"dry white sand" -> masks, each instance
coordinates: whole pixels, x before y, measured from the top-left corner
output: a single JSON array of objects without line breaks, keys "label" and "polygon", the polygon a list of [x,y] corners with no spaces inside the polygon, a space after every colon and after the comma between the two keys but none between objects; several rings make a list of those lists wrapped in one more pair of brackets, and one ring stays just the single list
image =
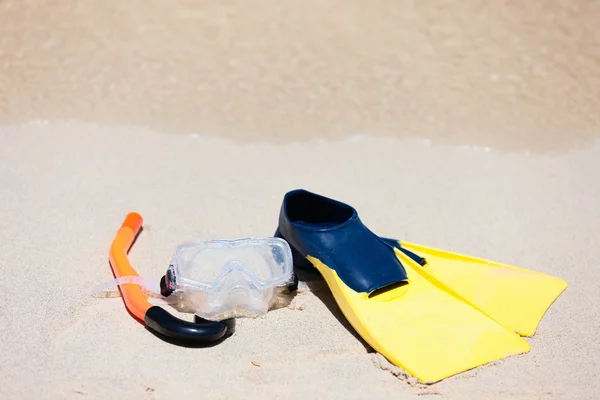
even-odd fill
[{"label": "dry white sand", "polygon": [[[0,129],[0,272],[4,278],[1,307],[1,398],[154,398],[159,399],[218,398],[434,398],[460,399],[471,398],[595,398],[600,389],[598,265],[600,166],[598,146],[551,157],[473,148],[454,148],[405,139],[359,137],[341,141],[317,141],[279,145],[257,143],[241,145],[225,140],[192,135],[169,135],[133,128],[34,123]],[[381,234],[490,258],[566,278],[570,286],[547,313],[531,342],[531,352],[472,370],[430,386],[413,385],[363,345],[344,324],[328,292],[299,294],[292,302],[304,310],[284,308],[270,312],[262,319],[240,319],[235,335],[213,348],[189,349],[162,342],[128,315],[120,298],[96,298],[89,295],[92,287],[113,278],[106,256],[113,236],[128,211],[138,211],[147,224],[130,255],[141,276],[158,279],[165,271],[175,245],[188,239],[273,235],[283,193],[300,186],[353,204],[369,227]]]}]

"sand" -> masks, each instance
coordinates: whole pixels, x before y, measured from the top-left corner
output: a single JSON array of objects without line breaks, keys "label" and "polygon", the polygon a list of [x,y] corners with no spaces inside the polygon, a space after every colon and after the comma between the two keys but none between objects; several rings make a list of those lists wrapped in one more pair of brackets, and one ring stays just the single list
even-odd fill
[{"label": "sand", "polygon": [[[106,398],[111,393],[120,397],[203,398],[405,398],[429,393],[436,398],[594,398],[598,390],[600,332],[598,306],[597,271],[600,182],[595,176],[600,167],[599,148],[575,150],[558,157],[440,146],[398,138],[356,138],[347,140],[302,142],[283,145],[262,143],[239,145],[229,140],[193,135],[167,135],[137,128],[99,127],[70,124],[30,124],[0,129],[0,173],[1,197],[0,264],[5,280],[2,305],[2,398]],[[106,255],[114,233],[128,211],[140,212],[147,224],[130,255],[141,276],[157,279],[166,271],[174,246],[183,241],[210,238],[273,235],[283,193],[298,186],[350,202],[374,232],[519,265],[566,279],[570,286],[547,313],[531,342],[531,352],[461,374],[429,387],[413,386],[402,375],[396,376],[347,327],[328,292],[300,294],[292,300],[296,307],[274,310],[262,319],[240,319],[235,335],[212,349],[188,349],[170,345],[153,336],[127,314],[120,298],[92,298],[91,288],[112,278]]]},{"label": "sand", "polygon": [[[102,2],[1,2],[0,9],[0,272],[4,278],[0,303],[0,399],[42,398],[253,399],[302,398],[391,399],[595,399],[600,391],[600,319],[598,290],[600,167],[600,62],[598,2],[454,3],[373,2],[256,2],[116,2]],[[380,234],[517,265],[564,278],[570,285],[542,319],[528,354],[507,358],[430,385],[417,384],[370,349],[348,326],[328,291],[302,291],[286,306],[258,319],[239,319],[236,334],[215,347],[190,349],[169,344],[154,336],[127,314],[121,298],[92,297],[91,288],[112,279],[107,249],[128,211],[141,213],[145,228],[129,256],[141,276],[157,280],[164,274],[175,245],[188,240],[273,235],[283,194],[295,188],[308,189],[353,204],[369,227]]]}]

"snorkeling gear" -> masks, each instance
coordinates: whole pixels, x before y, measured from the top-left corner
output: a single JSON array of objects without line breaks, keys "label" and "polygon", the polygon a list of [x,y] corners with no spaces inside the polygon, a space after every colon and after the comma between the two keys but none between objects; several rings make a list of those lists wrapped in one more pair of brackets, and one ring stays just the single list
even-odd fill
[{"label": "snorkeling gear", "polygon": [[[141,229],[143,220],[138,213],[129,213],[116,235],[110,249],[110,263],[116,280],[96,288],[94,293],[115,285],[119,287],[127,309],[150,329],[170,338],[192,343],[213,343],[229,337],[235,330],[235,317],[265,315],[282,288],[293,280],[293,264],[291,250],[285,240],[274,238],[256,238],[185,243],[177,247],[167,273],[161,278],[160,287],[139,276],[130,264],[127,254]],[[161,307],[150,303],[147,296],[153,292],[172,304],[176,302],[195,311],[195,323],[177,318]]]},{"label": "snorkeling gear", "polygon": [[433,382],[507,356],[528,352],[530,347],[524,339],[493,319],[454,290],[444,284],[404,252],[372,233],[361,221],[355,209],[348,205],[304,190],[294,190],[285,195],[280,209],[279,224],[275,236],[283,238],[290,244],[296,265],[307,268],[314,266],[324,278],[342,312],[353,327],[368,344],[394,364],[403,368],[422,382]]},{"label": "snorkeling gear", "polygon": [[[150,329],[167,337],[193,343],[212,343],[223,340],[235,331],[235,317],[252,317],[264,315],[275,303],[279,293],[298,284],[292,267],[317,269],[324,278],[343,314],[363,339],[392,363],[403,368],[420,381],[431,383],[489,362],[529,351],[529,345],[521,336],[532,335],[547,309],[567,286],[563,280],[532,271],[375,235],[363,224],[354,208],[341,202],[303,190],[295,190],[285,194],[280,210],[278,227],[274,238],[252,238],[190,242],[177,246],[167,271],[158,284],[140,277],[128,261],[128,252],[142,227],[142,217],[136,213],[128,214],[110,247],[110,262],[115,278],[111,285],[119,287],[127,310]],[[177,318],[161,307],[150,303],[148,297],[153,293],[168,304],[178,303],[195,314],[195,322],[188,322]]]}]

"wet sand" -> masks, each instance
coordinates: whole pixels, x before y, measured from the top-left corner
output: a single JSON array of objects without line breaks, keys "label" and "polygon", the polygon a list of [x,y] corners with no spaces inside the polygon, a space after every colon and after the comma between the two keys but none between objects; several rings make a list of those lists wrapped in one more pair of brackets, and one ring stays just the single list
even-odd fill
[{"label": "wet sand", "polygon": [[31,119],[72,120],[90,123],[143,126],[164,132],[200,133],[244,140],[266,140],[285,141],[318,138],[340,138],[361,134],[395,137],[424,137],[443,143],[558,152],[574,146],[586,146],[599,136],[600,118],[600,3],[592,1],[481,2],[472,0],[427,2],[397,1],[310,1],[281,3],[274,1],[138,1],[49,1],[33,3],[5,0],[0,7],[0,123],[20,123]]}]

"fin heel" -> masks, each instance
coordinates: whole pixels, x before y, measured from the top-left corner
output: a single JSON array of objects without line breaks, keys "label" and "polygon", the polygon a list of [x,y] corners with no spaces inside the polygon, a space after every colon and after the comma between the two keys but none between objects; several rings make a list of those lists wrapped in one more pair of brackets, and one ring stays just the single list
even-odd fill
[{"label": "fin heel", "polygon": [[291,249],[293,260],[294,266],[303,269],[313,269],[314,267],[312,263],[296,249],[283,237],[278,228],[275,233],[274,237],[279,238],[286,240]]}]

